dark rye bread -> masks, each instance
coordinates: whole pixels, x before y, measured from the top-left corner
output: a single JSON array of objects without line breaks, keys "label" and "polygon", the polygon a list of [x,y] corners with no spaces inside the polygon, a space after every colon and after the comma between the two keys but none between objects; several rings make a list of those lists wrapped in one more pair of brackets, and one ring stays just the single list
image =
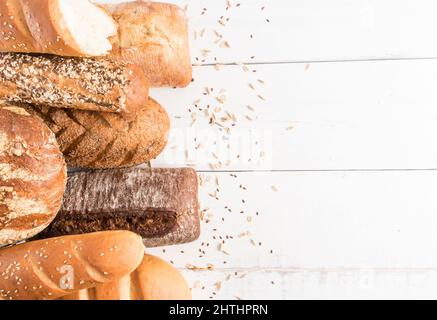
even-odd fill
[{"label": "dark rye bread", "polygon": [[27,106],[28,111],[37,114],[56,135],[57,140],[69,166],[96,169],[104,169],[136,166],[156,158],[166,146],[168,133],[170,129],[170,120],[165,110],[154,99],[149,99],[140,110],[128,117],[124,114],[94,112],[90,111],[70,110],[45,107]]},{"label": "dark rye bread", "polygon": [[81,58],[70,58],[57,56],[24,54],[18,53],[0,53],[0,100],[15,103],[28,103],[36,105],[43,105],[52,107],[109,112],[135,112],[144,105],[144,101],[148,98],[148,81],[142,69],[134,65],[114,61],[107,59]]},{"label": "dark rye bread", "polygon": [[200,234],[200,225],[198,195],[198,183],[196,171],[189,169],[162,169],[130,168],[71,173],[68,180],[67,189],[62,207],[53,223],[37,237],[42,238],[110,230],[128,230],[139,234],[143,237],[146,247],[153,247],[186,243],[196,240]]}]

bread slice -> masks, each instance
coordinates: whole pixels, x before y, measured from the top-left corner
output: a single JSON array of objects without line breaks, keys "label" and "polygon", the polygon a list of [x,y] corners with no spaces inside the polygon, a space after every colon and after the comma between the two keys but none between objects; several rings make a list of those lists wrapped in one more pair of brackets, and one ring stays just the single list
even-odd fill
[{"label": "bread slice", "polygon": [[86,0],[38,0],[9,0],[0,2],[0,17],[6,18],[0,27],[1,51],[36,53],[47,53],[68,56],[104,56],[112,49],[111,38],[117,34],[117,28],[114,20],[101,8]]}]

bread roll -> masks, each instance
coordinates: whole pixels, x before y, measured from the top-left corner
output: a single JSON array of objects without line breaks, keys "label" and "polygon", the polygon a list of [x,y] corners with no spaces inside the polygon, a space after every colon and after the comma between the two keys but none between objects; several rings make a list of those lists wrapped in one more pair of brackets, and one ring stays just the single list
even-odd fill
[{"label": "bread roll", "polygon": [[32,55],[15,53],[0,53],[0,100],[16,103],[28,103],[59,108],[90,110],[106,112],[134,112],[143,107],[148,97],[148,82],[142,70],[137,66],[114,62],[106,59],[82,58],[71,58],[55,56]]},{"label": "bread roll", "polygon": [[166,262],[157,257],[146,254],[140,266],[130,275],[119,280],[100,285],[94,288],[77,292],[62,299],[66,300],[191,300],[192,296],[191,291],[186,281],[183,277],[176,269]]},{"label": "bread roll", "polygon": [[190,55],[188,29],[185,13],[180,7],[172,4],[143,1],[135,1],[118,4],[110,4],[104,6],[113,16],[118,25],[118,40],[114,39],[113,50],[110,55],[125,62],[133,62],[143,67],[151,85],[155,87],[185,87],[192,81],[192,67]]},{"label": "bread roll", "polygon": [[0,297],[9,300],[35,300],[56,299],[74,292],[116,280],[132,273],[140,264],[144,255],[144,248],[140,237],[130,232],[124,231],[115,231],[56,238],[28,243],[0,250]]},{"label": "bread roll", "polygon": [[156,101],[149,99],[135,114],[127,116],[123,114],[77,111],[43,107],[27,107],[29,112],[33,112],[40,116],[49,127],[56,134],[61,150],[64,154],[68,165],[74,167],[101,169],[135,166],[156,158],[166,146],[170,127],[169,117],[165,111]]},{"label": "bread roll", "polygon": [[0,5],[0,51],[5,52],[43,53],[67,56],[103,56],[113,49],[109,38],[116,35],[117,29],[115,22],[105,11],[86,0],[1,0]]},{"label": "bread roll", "polygon": [[66,183],[66,165],[57,143],[55,136],[50,130],[39,118],[28,113],[22,108],[5,105],[1,105],[0,110],[0,246],[10,244],[33,236],[48,226],[55,216],[61,205]]}]

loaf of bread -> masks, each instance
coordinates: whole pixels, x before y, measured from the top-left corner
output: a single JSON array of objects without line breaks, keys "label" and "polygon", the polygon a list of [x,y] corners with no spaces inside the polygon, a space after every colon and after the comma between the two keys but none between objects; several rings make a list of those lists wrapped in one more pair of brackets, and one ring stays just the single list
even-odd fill
[{"label": "loaf of bread", "polygon": [[136,1],[118,4],[109,4],[104,6],[113,16],[118,25],[118,40],[114,37],[112,56],[121,60],[135,63],[142,66],[150,82],[151,86],[156,87],[168,86],[173,87],[185,87],[192,81],[192,68],[190,54],[187,20],[184,11],[176,5],[146,1]]},{"label": "loaf of bread", "polygon": [[115,231],[84,235],[56,238],[41,241],[29,242],[21,245],[0,249],[0,298],[8,300],[52,300],[75,292],[119,279],[132,273],[140,264],[144,255],[144,248],[139,236],[127,231]]},{"label": "loaf of bread", "polygon": [[76,172],[69,175],[66,193],[64,197],[63,206],[54,222],[38,236],[40,238],[71,234],[76,234],[108,230],[130,230],[142,236],[146,247],[153,247],[186,243],[196,240],[200,233],[200,225],[198,195],[198,183],[196,171],[189,169],[159,169],[131,168],[99,171]]},{"label": "loaf of bread", "polygon": [[131,275],[112,282],[106,283],[87,290],[82,290],[61,298],[64,300],[191,300],[192,296],[191,291],[186,281],[180,273],[171,265],[157,257],[146,254],[141,264]]},{"label": "loaf of bread", "polygon": [[50,130],[39,118],[27,113],[23,108],[7,105],[0,105],[0,246],[11,244],[33,236],[49,225],[59,210],[64,192],[67,178],[66,165],[57,143],[54,135]]},{"label": "loaf of bread", "polygon": [[84,58],[77,58],[43,55],[35,55],[15,53],[0,53],[0,100],[16,103],[29,103],[37,105],[43,105],[60,108],[78,109],[108,112],[134,112],[143,106],[148,97],[148,82],[141,68],[129,64],[119,63],[106,59]]},{"label": "loaf of bread", "polygon": [[126,118],[126,114],[107,113],[27,106],[27,110],[40,116],[49,127],[56,134],[61,150],[64,154],[68,165],[74,167],[101,169],[135,166],[149,161],[157,157],[166,145],[170,127],[169,118],[166,112],[156,101],[149,99],[140,110]]},{"label": "loaf of bread", "polygon": [[1,0],[0,5],[0,51],[5,52],[43,53],[67,56],[102,56],[107,54],[112,48],[110,37],[116,36],[117,28],[113,19],[105,11],[86,0],[76,0],[72,1],[66,0]]}]

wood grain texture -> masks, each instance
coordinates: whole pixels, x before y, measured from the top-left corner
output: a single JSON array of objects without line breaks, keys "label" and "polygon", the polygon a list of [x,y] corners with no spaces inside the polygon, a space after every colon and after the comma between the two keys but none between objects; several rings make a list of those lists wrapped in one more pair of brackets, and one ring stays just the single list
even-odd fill
[{"label": "wood grain texture", "polygon": [[[345,0],[335,0],[327,2],[322,0],[254,0],[230,1],[232,8],[227,10],[227,0],[167,0],[170,2],[187,8],[190,25],[191,49],[195,64],[204,64],[254,62],[259,63],[324,61],[382,59],[399,59],[425,57],[437,57],[437,43],[427,40],[433,37],[437,24],[434,15],[437,5],[433,0],[420,0],[420,6],[417,1],[409,0],[400,2],[393,0],[363,0],[358,3]],[[100,0],[96,2],[117,3],[124,0]],[[225,40],[229,46],[224,45]]]},{"label": "wood grain texture", "polygon": [[424,270],[416,269],[412,270],[378,269],[370,270],[366,269],[332,270],[325,269],[315,270],[262,270],[256,271],[235,269],[226,271],[184,271],[184,276],[188,278],[193,290],[193,299],[240,299],[245,300],[262,298],[267,300],[282,299],[361,299],[368,300],[379,299],[433,299],[437,298],[436,282],[437,270]]},{"label": "wood grain texture", "polygon": [[437,249],[437,237],[435,231],[437,227],[437,202],[435,195],[437,188],[437,171],[421,171],[405,172],[391,171],[386,172],[307,172],[245,173],[207,173],[199,175],[201,180],[200,197],[203,213],[202,235],[198,242],[182,247],[167,248],[164,254],[161,249],[154,249],[151,253],[173,261],[176,267],[183,268],[190,264],[196,267],[206,268],[211,263],[216,269],[227,268],[330,268],[437,268],[437,261],[432,253]]},{"label": "wood grain texture", "polygon": [[[248,69],[257,73],[245,72],[241,66],[227,66],[217,70],[212,67],[196,67],[194,74],[195,81],[188,90],[177,90],[170,92],[160,89],[153,90],[152,95],[167,106],[173,125],[167,150],[153,164],[157,166],[178,166],[189,164],[200,170],[304,170],[381,169],[422,169],[435,168],[437,164],[437,150],[431,146],[437,133],[435,122],[437,115],[437,95],[432,85],[437,81],[437,60],[395,61],[331,63],[271,65],[255,66],[249,64]],[[210,125],[212,116],[218,124]],[[205,95],[208,86],[210,94]]]},{"label": "wood grain texture", "polygon": [[[188,6],[193,63],[202,66],[194,68],[194,83],[185,91],[152,90],[152,95],[168,107],[174,129],[167,149],[153,166],[191,165],[211,177],[200,189],[204,214],[203,235],[197,243],[152,251],[183,270],[194,288],[194,298],[248,299],[275,298],[435,298],[435,240],[436,218],[435,186],[437,158],[434,145],[437,96],[434,89],[436,65],[437,44],[432,41],[437,22],[434,17],[436,2],[426,1],[365,0],[359,2],[310,0],[306,1],[256,0],[229,1],[242,6],[226,11],[226,1],[207,0],[197,1],[173,0],[176,4]],[[204,115],[209,103],[211,111],[220,106],[217,118],[235,116],[239,122],[229,135],[224,128],[209,125],[211,114]],[[225,153],[228,141],[235,146],[236,152]],[[231,18],[222,27],[219,17]],[[216,195],[216,176],[219,180],[219,191]]]}]

